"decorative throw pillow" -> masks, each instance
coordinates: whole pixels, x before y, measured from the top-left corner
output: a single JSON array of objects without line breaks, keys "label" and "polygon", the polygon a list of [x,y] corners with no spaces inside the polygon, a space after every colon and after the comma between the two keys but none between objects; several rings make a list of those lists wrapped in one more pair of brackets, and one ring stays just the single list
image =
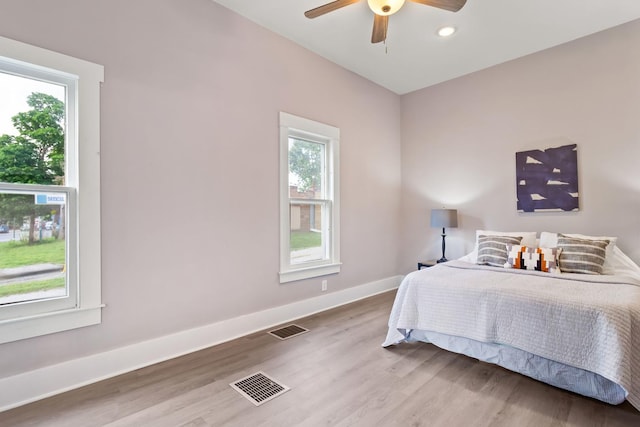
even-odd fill
[{"label": "decorative throw pillow", "polygon": [[540,246],[542,245],[537,245],[536,240],[537,232],[515,231],[510,232],[506,231],[485,230],[477,229],[476,231],[475,243],[473,251],[469,254],[470,262],[477,263],[478,249],[479,244],[478,240],[481,235],[488,236],[503,236],[522,237],[520,244],[528,246]]},{"label": "decorative throw pillow", "polygon": [[518,245],[521,243],[522,237],[518,236],[479,235],[478,238],[478,249],[477,264],[489,265],[499,267],[504,267],[504,265],[507,261],[507,245]]},{"label": "decorative throw pillow", "polygon": [[606,255],[606,249],[610,242],[609,240],[596,240],[575,238],[560,234],[558,236],[558,248],[562,249],[559,259],[560,268],[563,272],[589,274],[602,274],[604,264]]},{"label": "decorative throw pillow", "polygon": [[[580,234],[562,233],[566,237],[588,240],[605,240],[609,241],[606,250],[605,262],[603,263],[602,274],[615,274],[616,267],[615,262],[616,255],[614,253],[616,247],[617,237],[603,236],[595,236]],[[557,247],[557,240],[560,233],[541,232],[540,237],[540,247]],[[522,245],[526,244],[523,240]]]},{"label": "decorative throw pillow", "polygon": [[560,272],[558,265],[558,257],[562,250],[557,248],[538,248],[523,246],[511,245],[507,245],[508,259],[504,266],[508,268],[531,270],[554,273]]}]

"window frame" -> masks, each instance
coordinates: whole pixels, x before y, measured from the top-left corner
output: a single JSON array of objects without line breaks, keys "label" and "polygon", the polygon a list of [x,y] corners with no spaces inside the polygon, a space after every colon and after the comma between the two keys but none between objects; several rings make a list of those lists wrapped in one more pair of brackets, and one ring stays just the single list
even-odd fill
[{"label": "window frame", "polygon": [[[55,188],[69,190],[71,195],[68,205],[68,246],[67,263],[69,287],[75,287],[76,300],[72,307],[47,310],[38,313],[18,314],[11,318],[0,320],[0,344],[101,323],[101,311],[104,306],[101,301],[100,180],[100,88],[104,78],[104,67],[96,64],[6,38],[0,36],[0,67],[10,72],[11,64],[23,68],[21,74],[38,80],[48,80],[47,76],[56,75],[65,76],[75,83],[73,90],[68,90],[66,106],[65,159],[69,164],[66,169],[65,187]],[[4,188],[11,187],[29,190],[42,187],[25,184],[8,185]]]},{"label": "window frame", "polygon": [[[340,243],[339,152],[340,132],[338,128],[280,111],[280,267],[279,278],[281,283],[289,282],[332,274],[339,273],[341,268],[340,255]],[[305,199],[291,198],[289,188],[289,137],[323,144],[325,148],[324,167],[325,173],[323,185],[325,186],[322,199]],[[290,209],[291,203],[296,201],[305,204],[321,204],[323,213],[323,242],[326,242],[324,250],[327,259],[292,264],[290,254],[290,242],[291,224]]]}]

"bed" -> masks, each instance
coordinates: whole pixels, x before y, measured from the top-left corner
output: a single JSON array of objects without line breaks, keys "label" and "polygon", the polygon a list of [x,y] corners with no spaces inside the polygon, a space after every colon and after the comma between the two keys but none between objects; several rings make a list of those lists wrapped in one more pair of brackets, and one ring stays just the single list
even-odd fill
[{"label": "bed", "polygon": [[[615,239],[580,235],[575,237],[543,232],[539,239],[530,233],[517,245],[503,244],[507,257],[488,264],[481,262],[483,249],[481,237],[489,234],[519,236],[525,233],[503,233],[478,230],[475,250],[463,258],[410,273],[402,280],[390,314],[388,334],[382,346],[387,347],[407,342],[422,341],[518,372],[549,384],[612,404],[618,404],[627,400],[640,411],[640,268],[617,247]],[[602,240],[599,273],[562,272],[564,265],[569,272],[575,246],[565,244],[584,240]],[[531,252],[535,246],[555,250],[545,262],[553,268],[543,269],[528,268],[536,264],[523,259],[519,250],[524,248]]]}]

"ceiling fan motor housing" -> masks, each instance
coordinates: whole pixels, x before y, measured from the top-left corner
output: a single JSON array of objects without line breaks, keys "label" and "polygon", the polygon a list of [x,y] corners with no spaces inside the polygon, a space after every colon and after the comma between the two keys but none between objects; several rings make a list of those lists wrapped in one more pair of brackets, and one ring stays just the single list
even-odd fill
[{"label": "ceiling fan motor housing", "polygon": [[376,14],[382,16],[386,16],[391,15],[397,12],[404,4],[405,0],[368,0],[368,4],[371,10]]}]

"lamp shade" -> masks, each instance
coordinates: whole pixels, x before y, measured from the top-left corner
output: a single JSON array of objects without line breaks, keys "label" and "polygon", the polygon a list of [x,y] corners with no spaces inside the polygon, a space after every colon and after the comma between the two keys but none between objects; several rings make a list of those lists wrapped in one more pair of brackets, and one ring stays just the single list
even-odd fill
[{"label": "lamp shade", "polygon": [[368,0],[368,4],[370,8],[375,14],[383,16],[387,16],[393,14],[399,10],[404,4],[405,0]]},{"label": "lamp shade", "polygon": [[432,209],[430,223],[431,227],[440,228],[456,228],[458,224],[457,217],[457,209]]}]

